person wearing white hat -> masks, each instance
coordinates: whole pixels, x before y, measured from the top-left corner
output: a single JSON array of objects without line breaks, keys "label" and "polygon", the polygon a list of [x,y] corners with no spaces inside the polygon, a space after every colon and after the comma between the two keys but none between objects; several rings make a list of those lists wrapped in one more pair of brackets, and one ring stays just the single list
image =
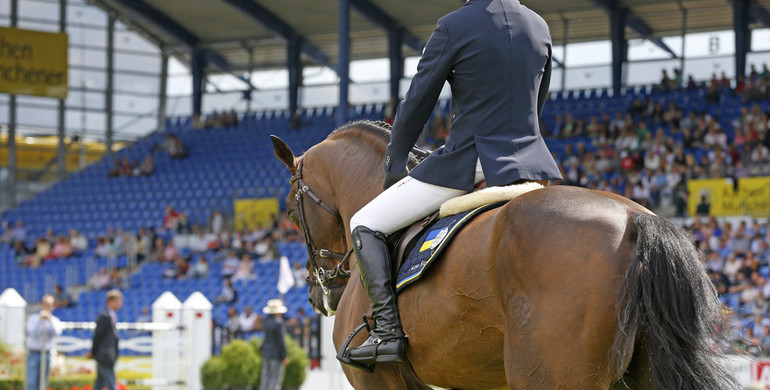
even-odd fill
[{"label": "person wearing white hat", "polygon": [[287,356],[287,348],[284,340],[285,330],[283,318],[283,314],[287,312],[287,308],[280,299],[271,299],[263,309],[262,312],[268,315],[263,321],[264,341],[261,348],[263,360],[261,375],[261,381],[259,390],[280,390],[283,381],[284,369],[289,360]]}]

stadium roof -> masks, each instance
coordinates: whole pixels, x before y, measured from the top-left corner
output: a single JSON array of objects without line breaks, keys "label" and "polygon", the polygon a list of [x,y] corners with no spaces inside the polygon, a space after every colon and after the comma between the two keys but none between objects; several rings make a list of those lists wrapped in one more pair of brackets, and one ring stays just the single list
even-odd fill
[{"label": "stadium roof", "polygon": [[[249,69],[249,57],[252,50],[255,69],[285,68],[287,63],[287,41],[294,38],[303,43],[302,63],[335,65],[338,57],[338,0],[89,0],[95,4],[115,14],[118,18],[170,52],[185,63],[189,63],[191,46],[209,49],[209,72],[242,71]],[[351,0],[351,59],[356,60],[388,57],[388,27],[404,27],[404,56],[417,55],[433,29],[439,17],[459,7],[462,2],[458,0]],[[683,9],[687,11],[687,33],[733,29],[732,6],[728,0],[617,0],[629,10],[626,38],[646,38],[667,50],[659,37],[681,35]],[[554,44],[563,44],[565,25],[568,31],[567,39],[570,43],[605,40],[610,38],[609,8],[615,0],[553,0],[549,1],[521,0],[525,4],[541,14],[550,25]],[[752,17],[760,24],[770,25],[770,0],[757,0],[751,10]]]}]

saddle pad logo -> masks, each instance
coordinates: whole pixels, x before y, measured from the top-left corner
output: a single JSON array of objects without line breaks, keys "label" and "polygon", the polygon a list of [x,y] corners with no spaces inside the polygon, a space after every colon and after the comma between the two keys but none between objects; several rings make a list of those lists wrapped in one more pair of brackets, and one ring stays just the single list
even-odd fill
[{"label": "saddle pad logo", "polygon": [[449,227],[445,227],[442,229],[437,229],[430,232],[427,236],[424,242],[420,248],[419,253],[427,250],[434,250],[446,237],[449,231]]}]

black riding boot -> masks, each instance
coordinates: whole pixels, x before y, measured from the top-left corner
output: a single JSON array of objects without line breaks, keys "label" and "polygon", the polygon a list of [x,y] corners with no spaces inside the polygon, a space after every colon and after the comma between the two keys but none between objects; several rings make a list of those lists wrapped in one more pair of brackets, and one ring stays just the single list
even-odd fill
[{"label": "black riding boot", "polygon": [[355,250],[363,283],[368,293],[373,309],[373,315],[375,326],[372,330],[368,339],[360,347],[348,349],[345,354],[350,360],[365,366],[372,366],[376,363],[400,363],[405,362],[406,338],[401,326],[392,279],[390,258],[384,235],[379,232],[375,232],[365,227],[356,227],[352,233]]}]

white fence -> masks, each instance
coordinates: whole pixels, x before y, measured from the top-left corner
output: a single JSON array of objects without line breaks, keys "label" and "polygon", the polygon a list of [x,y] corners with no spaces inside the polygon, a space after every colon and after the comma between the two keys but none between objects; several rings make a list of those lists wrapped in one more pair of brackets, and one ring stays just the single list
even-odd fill
[{"label": "white fence", "polygon": [[[151,382],[154,388],[173,388],[195,390],[201,390],[200,375],[200,367],[210,357],[212,349],[211,313],[213,306],[200,292],[193,293],[182,303],[169,291],[162,294],[152,305],[153,323],[130,323],[120,322],[115,326],[121,330],[135,330],[145,332],[151,332],[151,336],[139,336],[121,340],[119,349],[151,354],[153,380]],[[26,303],[14,289],[7,289],[0,297],[0,339],[16,349],[24,349],[26,319],[25,315]],[[57,338],[55,349],[60,352],[72,352],[91,349],[91,340],[67,336]],[[92,322],[63,322],[64,329],[95,329],[96,324]]]}]

